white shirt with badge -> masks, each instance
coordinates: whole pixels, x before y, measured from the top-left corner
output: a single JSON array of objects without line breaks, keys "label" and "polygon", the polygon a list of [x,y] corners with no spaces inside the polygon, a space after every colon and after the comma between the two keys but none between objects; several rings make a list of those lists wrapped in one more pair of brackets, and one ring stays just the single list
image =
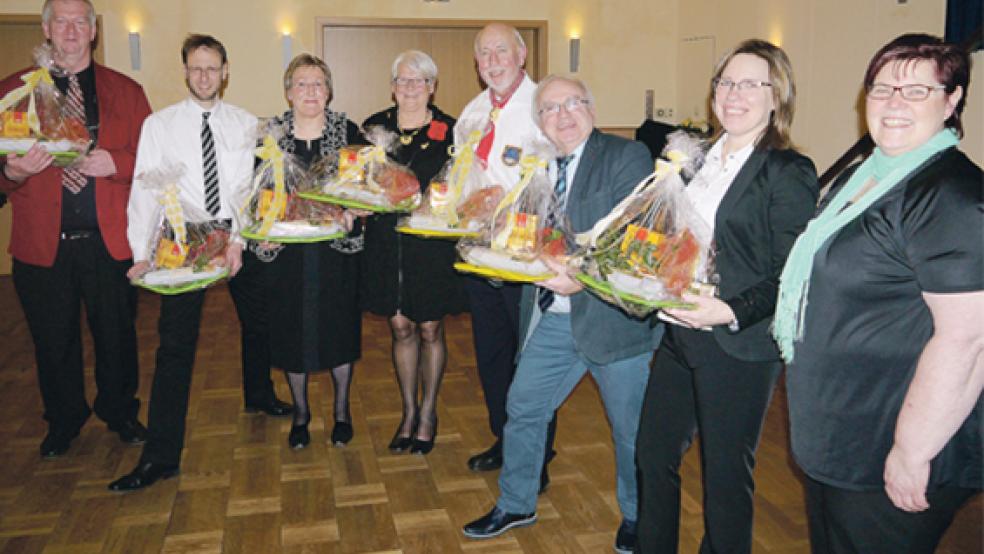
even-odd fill
[{"label": "white shirt with badge", "polygon": [[[533,119],[532,108],[536,83],[531,80],[528,75],[524,75],[523,80],[508,101],[495,115],[495,133],[493,142],[488,158],[486,173],[492,183],[501,185],[508,193],[520,180],[520,160],[527,152],[531,144],[547,142],[545,138]],[[455,127],[455,144],[460,145],[468,139],[466,130],[480,129],[485,132],[493,109],[489,91],[485,89],[469,102],[463,110]]]}]

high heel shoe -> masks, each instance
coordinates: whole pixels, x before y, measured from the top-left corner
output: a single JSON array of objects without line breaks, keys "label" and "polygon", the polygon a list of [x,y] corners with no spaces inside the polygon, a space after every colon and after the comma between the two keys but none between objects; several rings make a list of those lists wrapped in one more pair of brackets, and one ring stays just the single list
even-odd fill
[{"label": "high heel shoe", "polygon": [[336,420],[331,434],[331,442],[336,446],[343,446],[350,442],[354,435],[354,430],[350,422]]},{"label": "high heel shoe", "polygon": [[406,419],[401,420],[401,422],[388,446],[389,450],[394,453],[401,453],[409,449],[413,442],[412,438],[416,431],[417,427],[417,418],[415,414],[411,422],[411,427],[407,436],[401,436],[401,435]]},{"label": "high heel shoe", "polygon": [[310,442],[310,437],[308,429],[308,425],[310,421],[310,417],[303,423],[296,423],[292,424],[288,438],[288,443],[291,449],[304,449]]},{"label": "high heel shoe", "polygon": [[410,449],[410,454],[425,455],[429,453],[433,449],[438,429],[438,421],[436,413],[433,420],[433,425],[431,437],[429,440],[424,440],[417,437],[415,432],[412,441],[412,445]]}]

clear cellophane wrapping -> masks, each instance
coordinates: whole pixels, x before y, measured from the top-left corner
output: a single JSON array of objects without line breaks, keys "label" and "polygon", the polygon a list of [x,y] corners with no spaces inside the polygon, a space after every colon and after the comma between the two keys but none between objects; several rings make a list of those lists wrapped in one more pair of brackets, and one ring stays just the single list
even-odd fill
[{"label": "clear cellophane wrapping", "polygon": [[90,142],[90,136],[83,119],[69,115],[66,103],[67,96],[59,92],[52,78],[64,74],[53,62],[51,47],[46,44],[35,48],[34,57],[37,68],[21,77],[25,84],[8,92],[0,101],[0,151],[24,151],[37,141],[49,152],[57,153],[70,152],[82,153],[86,151]]},{"label": "clear cellophane wrapping", "polygon": [[528,150],[538,153],[527,155],[521,160],[522,168],[520,182],[499,204],[494,211],[490,223],[477,238],[463,238],[458,244],[459,255],[467,264],[502,272],[505,280],[511,274],[533,277],[548,277],[553,274],[542,258],[549,257],[564,261],[573,244],[570,227],[564,214],[563,207],[554,192],[554,185],[547,175],[547,162],[552,156],[552,149],[545,144]]},{"label": "clear cellophane wrapping", "polygon": [[330,202],[332,198],[351,202],[342,205],[387,211],[397,211],[410,212],[417,208],[421,201],[420,185],[414,173],[407,167],[392,160],[387,154],[392,152],[398,135],[378,125],[365,129],[365,135],[371,146],[347,146],[340,149],[337,172],[323,173],[316,182],[315,190]]},{"label": "clear cellophane wrapping", "polygon": [[314,175],[314,169],[306,170],[294,155],[283,151],[279,144],[285,130],[273,120],[264,120],[259,126],[259,137],[256,152],[259,163],[255,168],[250,186],[241,188],[245,193],[245,197],[236,203],[241,207],[238,211],[243,236],[253,240],[273,242],[300,242],[338,235],[342,230],[342,209],[335,205],[302,198],[297,193],[310,188]]},{"label": "clear cellophane wrapping", "polygon": [[463,143],[454,147],[450,158],[431,181],[423,197],[420,207],[407,217],[402,218],[398,226],[440,232],[452,232],[475,233],[487,226],[493,212],[506,194],[502,186],[491,182],[481,167],[475,167],[475,149],[482,136],[481,129],[465,129],[461,132],[468,139]]},{"label": "clear cellophane wrapping", "polygon": [[224,271],[224,254],[229,241],[230,232],[227,224],[215,220],[203,209],[182,200],[178,192],[177,183],[185,171],[184,165],[174,163],[141,174],[137,179],[139,185],[151,191],[159,203],[155,215],[145,224],[153,226],[148,249],[150,270],[141,277],[143,284],[160,287],[177,286],[211,279],[222,275]]},{"label": "clear cellophane wrapping", "polygon": [[601,220],[588,232],[577,238],[583,247],[573,262],[589,280],[589,288],[605,300],[638,317],[643,317],[662,307],[684,306],[681,295],[687,291],[702,294],[711,293],[711,283],[715,281],[710,227],[695,210],[686,193],[684,177],[692,177],[703,160],[702,139],[682,132],[672,134],[654,173],[646,178],[607,216]]}]

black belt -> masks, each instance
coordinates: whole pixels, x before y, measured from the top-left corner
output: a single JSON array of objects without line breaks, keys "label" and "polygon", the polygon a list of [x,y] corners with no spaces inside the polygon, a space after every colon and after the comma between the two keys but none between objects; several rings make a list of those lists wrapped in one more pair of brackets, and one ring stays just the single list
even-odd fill
[{"label": "black belt", "polygon": [[100,233],[96,230],[76,230],[72,231],[64,231],[60,233],[60,240],[70,240],[87,239],[97,237]]}]

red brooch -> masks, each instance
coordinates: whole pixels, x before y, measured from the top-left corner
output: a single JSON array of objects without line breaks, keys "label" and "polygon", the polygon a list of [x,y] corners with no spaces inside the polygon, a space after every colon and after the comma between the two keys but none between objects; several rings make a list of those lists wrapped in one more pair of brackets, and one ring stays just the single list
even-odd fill
[{"label": "red brooch", "polygon": [[440,141],[444,141],[448,131],[448,125],[445,123],[434,119],[430,124],[427,133],[427,137],[433,140]]}]

